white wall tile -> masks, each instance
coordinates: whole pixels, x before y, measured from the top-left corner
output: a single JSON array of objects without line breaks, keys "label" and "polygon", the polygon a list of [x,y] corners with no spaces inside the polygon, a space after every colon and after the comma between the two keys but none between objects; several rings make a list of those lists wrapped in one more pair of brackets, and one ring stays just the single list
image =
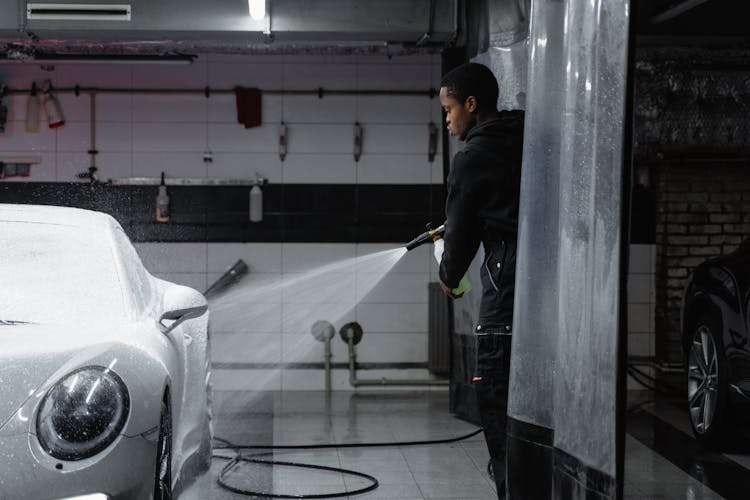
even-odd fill
[{"label": "white wall tile", "polygon": [[134,122],[158,122],[162,123],[179,122],[205,122],[210,101],[200,94],[157,94],[135,94],[132,100],[132,118]]},{"label": "white wall tile", "polygon": [[369,125],[364,129],[363,138],[363,153],[367,154],[378,153],[386,153],[391,154],[408,153],[423,154],[426,160],[427,156],[429,138],[428,129],[426,125]]},{"label": "white wall tile", "polygon": [[310,334],[311,327],[318,321],[327,321],[333,324],[337,332],[342,325],[355,320],[355,305],[353,300],[348,302],[317,304],[284,304],[282,311],[282,332],[286,335],[296,336],[299,335],[305,336]]},{"label": "white wall tile", "polygon": [[296,244],[282,244],[282,271],[285,273],[301,273],[315,271],[320,271],[323,266],[326,266],[324,270],[329,272],[337,269],[339,264],[345,261],[351,266],[351,261],[355,256],[355,245],[346,243],[332,243],[328,244],[310,243],[300,243]]},{"label": "white wall tile", "polygon": [[206,257],[207,249],[205,243],[136,243],[134,245],[145,267],[152,273],[206,273]]},{"label": "white wall tile", "polygon": [[[234,94],[217,94],[211,96],[207,103],[207,107],[208,121],[216,123],[237,123],[237,113],[236,98]],[[281,96],[277,95],[266,94],[261,96],[261,119],[262,123],[267,123],[278,124],[281,120]]]},{"label": "white wall tile", "polygon": [[430,163],[431,175],[431,184],[444,184],[444,175],[443,160],[442,155],[436,155],[434,161]]},{"label": "white wall tile", "polygon": [[653,276],[648,274],[631,274],[628,278],[627,288],[628,300],[629,303],[652,303],[654,300]]},{"label": "white wall tile", "polygon": [[211,299],[209,303],[210,319],[212,332],[277,334],[281,334],[281,307],[279,303],[267,302],[269,303],[255,302],[249,303],[242,300],[228,300],[220,297],[215,300]]},{"label": "white wall tile", "polygon": [[427,306],[423,304],[358,304],[356,310],[357,321],[361,324],[365,332],[412,332],[417,333],[427,331]]},{"label": "white wall tile", "polygon": [[357,80],[359,89],[368,90],[406,90],[429,91],[431,84],[431,71],[429,65],[411,64],[369,64],[358,67]]},{"label": "white wall tile", "polygon": [[[357,278],[357,299],[362,303],[419,303],[426,304],[428,300],[428,284],[430,280],[430,275],[426,273],[389,273],[384,275],[366,276],[359,274]],[[372,286],[374,281],[378,281],[376,285]]]},{"label": "white wall tile", "polygon": [[73,87],[77,85],[84,87],[130,87],[132,82],[134,67],[130,65],[120,64],[63,64],[55,65],[55,71],[56,79],[54,83],[56,87]]},{"label": "white wall tile", "polygon": [[[230,124],[217,123],[208,125],[209,137],[209,145],[214,152],[239,152],[262,153],[278,153],[278,125],[264,125],[246,130],[241,124],[236,123]],[[205,139],[202,139],[201,145],[205,144]]]},{"label": "white wall tile", "polygon": [[221,391],[277,391],[281,390],[281,370],[262,370],[244,369],[240,370],[220,369],[214,369],[211,374],[211,378],[214,390]]},{"label": "white wall tile", "polygon": [[651,310],[655,307],[651,304],[630,303],[632,304],[628,304],[628,329],[629,333],[653,333],[653,328],[651,322]]},{"label": "white wall tile", "polygon": [[202,159],[202,153],[196,151],[188,153],[176,152],[155,152],[141,152],[132,154],[132,175],[138,177],[159,177],[163,171],[168,180],[169,177],[206,177],[207,166]]},{"label": "white wall tile", "polygon": [[277,363],[281,361],[281,335],[277,334],[245,333],[228,333],[216,332],[212,330],[211,345],[211,362],[234,363]]},{"label": "white wall tile", "polygon": [[96,101],[96,107],[97,121],[104,120],[111,122],[122,121],[128,122],[132,121],[133,112],[132,103],[135,95],[127,94],[104,94],[97,94]]},{"label": "white wall tile", "polygon": [[356,121],[357,98],[353,96],[327,96],[322,99],[316,96],[299,96],[291,95],[283,97],[283,120],[290,125],[303,123],[307,124],[328,123],[338,123],[351,124]]},{"label": "white wall tile", "polygon": [[[289,154],[310,153],[353,153],[354,131],[354,123],[350,124],[303,124],[289,125],[287,137],[288,150]],[[366,130],[364,136],[366,141]]]},{"label": "white wall tile", "polygon": [[14,152],[13,156],[26,156],[24,155],[15,155],[16,152],[35,154],[46,152],[55,152],[57,134],[55,130],[49,129],[44,121],[40,122],[39,132],[31,134],[26,132],[24,121],[9,121],[6,125],[4,134],[0,134],[0,149],[3,153]]},{"label": "white wall tile", "polygon": [[653,273],[654,269],[653,270],[652,250],[655,245],[649,244],[631,244],[629,248],[629,273],[633,274],[640,273]]},{"label": "white wall tile", "polygon": [[420,96],[360,96],[357,102],[358,118],[360,122],[366,125],[373,124],[428,124],[432,119],[432,107],[440,105],[434,100]]},{"label": "white wall tile", "polygon": [[324,344],[313,337],[309,332],[309,327],[295,335],[281,335],[282,354],[281,359],[283,363],[316,362],[324,362]]},{"label": "white wall tile", "polygon": [[432,170],[428,160],[427,151],[422,154],[399,155],[395,154],[363,154],[357,164],[357,179],[360,184],[431,184]]},{"label": "white wall tile", "polygon": [[628,337],[628,356],[651,356],[654,354],[653,343],[654,336],[649,334],[631,333]]},{"label": "white wall tile", "polygon": [[282,163],[277,153],[237,153],[213,152],[213,162],[206,164],[207,171],[206,175],[211,178],[255,179],[257,173],[269,183],[281,183],[283,179]]},{"label": "white wall tile", "polygon": [[208,243],[207,248],[207,271],[223,273],[240,258],[249,266],[249,273],[281,273],[281,243]]},{"label": "white wall tile", "polygon": [[206,144],[206,123],[139,123],[133,125],[132,138],[134,152],[184,152],[193,151],[202,152]]},{"label": "white wall tile", "polygon": [[428,338],[427,333],[373,333],[365,331],[361,341],[356,347],[357,357],[358,362],[379,362],[383,363],[414,362],[427,362]]},{"label": "white wall tile", "polygon": [[339,154],[309,154],[293,153],[286,156],[283,166],[283,183],[324,184],[355,183],[357,175],[357,165],[351,153]]}]

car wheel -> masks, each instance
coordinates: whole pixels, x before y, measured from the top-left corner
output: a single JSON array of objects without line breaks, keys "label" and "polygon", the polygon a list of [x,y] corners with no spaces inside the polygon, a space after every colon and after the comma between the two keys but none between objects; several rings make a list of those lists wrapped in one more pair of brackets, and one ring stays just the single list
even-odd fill
[{"label": "car wheel", "polygon": [[163,401],[161,411],[159,436],[157,448],[154,494],[153,496],[154,500],[172,500],[172,483],[171,470],[172,448],[172,434],[171,413],[167,396],[167,401]]},{"label": "car wheel", "polygon": [[690,421],[695,435],[701,443],[710,447],[720,447],[726,443],[726,438],[730,426],[729,417],[728,392],[726,376],[726,366],[721,338],[721,330],[716,319],[703,314],[698,320],[692,330],[692,338],[689,347],[687,373],[687,392]]}]

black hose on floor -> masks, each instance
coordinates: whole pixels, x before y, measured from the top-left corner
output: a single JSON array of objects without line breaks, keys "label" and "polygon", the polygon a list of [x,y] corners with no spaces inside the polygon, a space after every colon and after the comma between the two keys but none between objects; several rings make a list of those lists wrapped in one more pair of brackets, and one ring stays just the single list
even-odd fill
[{"label": "black hose on floor", "polygon": [[[224,444],[213,448],[217,450],[225,449],[232,450],[238,453],[233,457],[229,457],[218,454],[213,454],[214,458],[230,461],[219,474],[216,482],[224,489],[241,495],[272,498],[297,499],[311,499],[334,498],[357,495],[374,490],[379,486],[378,479],[368,474],[347,469],[309,464],[258,459],[245,457],[241,454],[241,450],[256,449],[272,450],[277,449],[316,449],[339,448],[380,447],[427,445],[450,443],[470,438],[482,432],[482,427],[472,432],[458,437],[434,440],[397,442],[357,443],[328,444],[286,445],[273,445],[235,444],[225,439],[216,437],[214,439]],[[228,483],[226,478],[236,466],[242,462],[263,464],[272,466],[276,465],[329,471],[364,478],[372,483],[361,489],[341,492],[316,494],[293,495],[254,491],[239,488]]]}]

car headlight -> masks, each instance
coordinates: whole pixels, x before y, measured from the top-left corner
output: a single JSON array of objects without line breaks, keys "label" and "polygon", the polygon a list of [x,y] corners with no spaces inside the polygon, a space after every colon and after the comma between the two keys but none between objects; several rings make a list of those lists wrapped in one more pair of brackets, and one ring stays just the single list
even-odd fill
[{"label": "car headlight", "polygon": [[92,456],[108,447],[117,438],[125,423],[129,410],[129,396],[124,383],[115,373],[104,367],[87,367],[75,371],[63,378],[47,392],[41,403],[36,422],[37,437],[43,449],[53,457],[64,460],[79,460]]}]

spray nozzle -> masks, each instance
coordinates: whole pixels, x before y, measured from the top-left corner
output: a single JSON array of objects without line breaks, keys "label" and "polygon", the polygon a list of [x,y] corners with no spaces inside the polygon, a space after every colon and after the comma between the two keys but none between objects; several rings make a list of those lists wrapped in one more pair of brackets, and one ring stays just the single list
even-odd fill
[{"label": "spray nozzle", "polygon": [[441,239],[445,231],[445,223],[436,228],[431,228],[431,223],[427,223],[427,231],[421,234],[405,245],[408,252],[426,243],[433,242]]}]

